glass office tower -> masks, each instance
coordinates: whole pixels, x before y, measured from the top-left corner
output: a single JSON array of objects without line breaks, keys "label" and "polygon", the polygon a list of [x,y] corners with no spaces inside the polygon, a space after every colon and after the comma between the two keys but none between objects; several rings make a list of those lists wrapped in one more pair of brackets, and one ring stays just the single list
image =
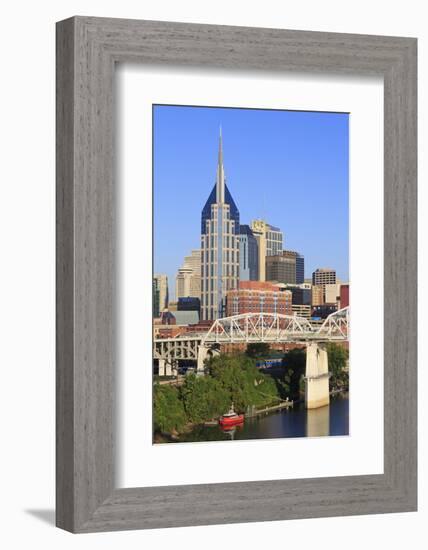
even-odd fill
[{"label": "glass office tower", "polygon": [[237,288],[239,279],[239,212],[226,184],[223,159],[222,136],[220,132],[217,172],[216,182],[201,213],[201,316],[203,320],[213,320],[225,316],[225,298],[228,290]]},{"label": "glass office tower", "polygon": [[240,281],[258,281],[259,277],[259,264],[258,243],[251,229],[248,225],[240,225],[240,234],[239,238],[240,246],[239,252],[240,256],[240,266],[239,277]]}]

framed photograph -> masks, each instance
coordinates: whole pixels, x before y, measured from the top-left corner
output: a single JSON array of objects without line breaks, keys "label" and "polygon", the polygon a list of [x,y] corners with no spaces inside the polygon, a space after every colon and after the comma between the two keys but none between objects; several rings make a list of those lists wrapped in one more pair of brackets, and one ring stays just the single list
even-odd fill
[{"label": "framed photograph", "polygon": [[[349,113],[208,107],[157,104],[153,106],[154,293],[153,300],[154,366],[153,443],[219,441],[349,434],[349,354],[348,177]],[[231,178],[226,177],[227,159],[235,165]],[[205,188],[206,201],[203,196],[202,180],[211,183]],[[334,216],[320,214],[329,211],[334,203]],[[174,252],[168,236],[174,233]],[[325,261],[336,268],[321,267]],[[313,275],[305,279],[305,269]],[[194,160],[198,150],[199,166]],[[180,218],[180,229],[174,225]]]},{"label": "framed photograph", "polygon": [[76,17],[57,23],[57,525],[73,533],[412,511],[417,508],[416,189],[416,39],[129,20]]}]

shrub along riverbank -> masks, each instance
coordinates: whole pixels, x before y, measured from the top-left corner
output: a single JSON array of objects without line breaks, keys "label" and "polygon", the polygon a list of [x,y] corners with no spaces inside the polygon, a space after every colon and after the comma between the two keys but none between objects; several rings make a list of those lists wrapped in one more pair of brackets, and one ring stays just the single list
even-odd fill
[{"label": "shrub along riverbank", "polygon": [[[236,412],[244,412],[249,405],[261,408],[278,403],[282,398],[298,399],[302,387],[302,377],[305,371],[305,351],[300,349],[291,350],[285,354],[282,366],[267,373],[261,372],[256,366],[256,359],[262,353],[265,357],[270,350],[259,350],[252,345],[247,354],[235,355],[220,355],[210,359],[206,365],[206,375],[200,377],[190,373],[181,386],[154,384],[154,432],[172,434],[181,432],[189,425],[202,423],[220,416],[225,413],[233,402]],[[331,385],[335,388],[347,384],[347,373],[344,369],[348,355],[342,347],[333,344],[328,346],[329,368],[332,372]]]}]

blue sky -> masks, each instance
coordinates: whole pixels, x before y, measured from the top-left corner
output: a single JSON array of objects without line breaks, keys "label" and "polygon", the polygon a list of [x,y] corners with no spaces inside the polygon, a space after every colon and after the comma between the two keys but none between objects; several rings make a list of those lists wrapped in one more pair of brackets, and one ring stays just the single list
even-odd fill
[{"label": "blue sky", "polygon": [[262,218],[273,225],[280,227],[285,237],[285,248],[298,251],[305,256],[305,277],[309,277],[318,266],[335,268],[340,279],[348,281],[349,214],[348,201],[349,115],[344,113],[328,113],[177,106],[154,106],[153,115],[154,157],[154,272],[168,274],[170,290],[174,295],[175,275],[185,256],[200,245],[200,219],[201,211],[215,182],[220,124],[222,128],[226,182],[240,212],[241,223],[248,224],[255,218]]}]

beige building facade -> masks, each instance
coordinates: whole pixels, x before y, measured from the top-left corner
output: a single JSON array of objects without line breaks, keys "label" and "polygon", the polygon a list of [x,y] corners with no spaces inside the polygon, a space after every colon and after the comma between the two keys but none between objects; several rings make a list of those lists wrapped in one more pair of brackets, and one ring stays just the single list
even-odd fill
[{"label": "beige building facade", "polygon": [[201,249],[196,249],[191,251],[191,255],[185,256],[182,267],[178,271],[176,278],[176,299],[184,297],[194,297],[200,299],[201,295]]},{"label": "beige building facade", "polygon": [[[328,303],[326,299],[326,285],[335,285],[338,283],[336,275],[336,271],[330,268],[318,268],[313,272],[312,277],[312,284],[317,286],[321,286],[323,289],[323,303]],[[321,305],[320,303],[316,305]]]},{"label": "beige building facade", "polygon": [[292,304],[292,311],[295,316],[300,317],[311,319],[311,305]]},{"label": "beige building facade", "polygon": [[323,305],[324,303],[324,294],[323,287],[320,285],[312,285],[311,290],[311,305],[314,306]]},{"label": "beige building facade", "polygon": [[340,287],[341,285],[337,283],[336,284],[332,283],[334,284],[326,284],[324,289],[325,295],[325,303],[328,304],[336,304],[339,308],[340,300]]},{"label": "beige building facade", "polygon": [[266,221],[259,219],[251,221],[251,229],[257,241],[259,258],[259,281],[266,281],[266,256],[273,256],[282,254],[283,246],[283,233],[280,229],[270,225]]},{"label": "beige building facade", "polygon": [[156,286],[159,291],[159,310],[160,312],[167,308],[169,299],[168,290],[168,278],[166,274],[154,274],[154,279],[156,282]]}]

